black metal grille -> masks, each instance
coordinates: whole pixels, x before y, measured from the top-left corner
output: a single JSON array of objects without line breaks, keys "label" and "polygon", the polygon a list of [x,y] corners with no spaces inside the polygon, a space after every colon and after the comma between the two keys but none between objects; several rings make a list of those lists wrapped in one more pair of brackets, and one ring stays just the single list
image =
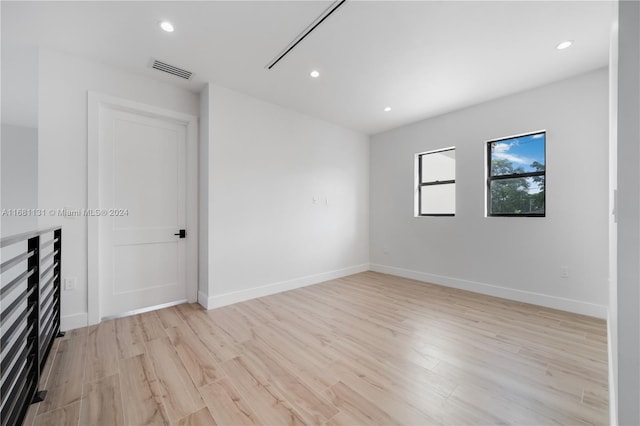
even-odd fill
[{"label": "black metal grille", "polygon": [[2,400],[0,407],[0,422],[1,426],[22,424],[30,403],[40,401],[45,397],[46,391],[38,391],[40,376],[55,337],[60,335],[60,275],[62,247],[62,228],[52,228],[45,230],[0,239],[1,258],[0,271],[2,281],[0,288],[0,325],[1,329],[0,344],[1,357],[0,364],[0,377]]}]

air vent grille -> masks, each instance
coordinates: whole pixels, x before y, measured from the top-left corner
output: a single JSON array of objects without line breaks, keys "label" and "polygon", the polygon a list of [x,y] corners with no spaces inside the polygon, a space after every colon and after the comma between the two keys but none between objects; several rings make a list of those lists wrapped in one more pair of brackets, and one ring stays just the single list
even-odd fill
[{"label": "air vent grille", "polygon": [[154,59],[151,66],[154,69],[170,74],[187,80],[191,79],[193,73],[189,71],[179,68],[158,60]]}]

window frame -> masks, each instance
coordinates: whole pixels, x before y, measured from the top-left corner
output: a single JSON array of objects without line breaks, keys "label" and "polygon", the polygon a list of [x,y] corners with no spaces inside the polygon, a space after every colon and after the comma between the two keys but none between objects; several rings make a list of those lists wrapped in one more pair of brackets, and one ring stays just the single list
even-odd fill
[{"label": "window frame", "polygon": [[[547,161],[546,157],[547,149],[547,130],[541,130],[494,139],[486,141],[486,165],[487,169],[486,176],[486,217],[546,217],[546,190],[547,182],[546,171]],[[491,163],[492,159],[491,152],[491,146],[496,143],[517,138],[535,135],[544,133],[544,162],[545,170],[541,171],[520,173],[515,173],[507,175],[491,176],[492,170]],[[538,176],[544,176],[545,189],[543,197],[544,209],[544,213],[528,213],[524,214],[516,213],[491,213],[491,182],[510,179],[519,178],[537,177]]]},{"label": "window frame", "polygon": [[[456,183],[456,179],[451,180],[439,181],[422,182],[422,156],[449,151],[456,151],[456,146],[421,153],[416,155],[418,164],[417,185],[417,194],[418,200],[417,207],[417,217],[450,217],[455,216],[455,211],[452,213],[422,213],[422,187],[428,186],[454,184]],[[455,175],[455,165],[454,163],[454,177]]]}]

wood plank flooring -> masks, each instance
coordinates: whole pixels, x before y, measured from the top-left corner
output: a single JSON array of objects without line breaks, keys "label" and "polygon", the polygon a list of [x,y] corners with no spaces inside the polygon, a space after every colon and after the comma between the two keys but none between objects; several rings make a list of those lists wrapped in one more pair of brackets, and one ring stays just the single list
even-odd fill
[{"label": "wood plank flooring", "polygon": [[188,304],[105,322],[95,326],[71,331],[54,343],[40,387],[50,391],[45,401],[30,408],[26,425],[286,425],[290,424],[341,425],[443,424],[460,425],[514,424],[523,425],[603,425],[608,423],[607,325],[601,320],[372,272],[368,272],[210,311]]}]

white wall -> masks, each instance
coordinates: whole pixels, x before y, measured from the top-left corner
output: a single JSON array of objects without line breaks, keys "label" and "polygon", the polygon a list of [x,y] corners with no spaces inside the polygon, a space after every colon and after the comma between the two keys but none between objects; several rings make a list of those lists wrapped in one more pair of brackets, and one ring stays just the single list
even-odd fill
[{"label": "white wall", "polygon": [[212,139],[210,123],[213,123],[210,106],[210,85],[207,85],[200,94],[199,150],[199,202],[198,229],[199,235],[198,246],[198,302],[204,306],[208,305],[209,289],[209,266],[211,262],[211,253],[212,237],[209,230],[209,210],[210,190],[213,186],[209,184],[210,177],[209,162],[209,155],[210,151],[209,146]]},{"label": "white wall", "polygon": [[[36,209],[38,204],[38,192],[37,183],[38,169],[38,131],[34,128],[2,124],[1,131],[1,188],[0,209]],[[28,216],[22,216],[2,215],[1,223],[2,236],[6,236],[29,231],[36,230],[38,223],[36,215]]]},{"label": "white wall", "polygon": [[[373,136],[371,146],[371,269],[499,296],[605,317],[608,293],[608,214],[608,83],[607,70],[603,69],[595,72],[403,127]],[[541,129],[547,129],[547,173],[546,218],[485,217],[485,140]],[[456,146],[456,217],[413,217],[414,201],[414,153]],[[561,266],[568,266],[570,278],[561,278]]]},{"label": "white wall", "polygon": [[209,150],[209,203],[208,222],[210,249],[208,307],[218,306],[354,273],[368,269],[369,141],[368,136],[216,86],[209,86],[210,141]]},{"label": "white wall", "polygon": [[639,311],[640,301],[640,115],[640,3],[633,1],[620,1],[619,5],[618,62],[618,128],[617,133],[618,163],[617,183],[618,187],[617,242],[618,265],[617,272],[617,288],[618,386],[617,390],[618,406],[618,420],[620,425],[640,425],[640,315]]},{"label": "white wall", "polygon": [[9,48],[2,45],[1,54],[1,79],[2,123],[31,128],[37,128],[38,92],[38,49],[34,47]]},{"label": "white wall", "polygon": [[[617,335],[618,326],[617,295],[617,223],[616,219],[617,179],[617,165],[618,161],[617,142],[617,124],[618,114],[617,110],[618,92],[618,24],[617,19],[612,25],[610,40],[609,63],[609,213],[609,243],[608,247],[609,253],[609,300],[607,322],[609,377],[609,399],[610,425],[617,425],[617,377],[618,371],[617,364],[618,350],[617,346],[618,342]],[[615,6],[617,15],[618,9],[618,4],[616,1]]]},{"label": "white wall", "polygon": [[[1,173],[0,208],[20,208],[33,209],[37,207],[37,141],[38,51],[34,47],[11,48],[1,48],[1,116],[2,128],[0,136],[1,156],[2,160]],[[37,217],[2,217],[0,227],[2,236],[34,230],[37,226]]]},{"label": "white wall", "polygon": [[[199,95],[194,93],[154,80],[57,52],[41,49],[39,56],[39,109],[38,113],[39,135],[38,160],[38,204],[40,208],[53,209],[68,207],[75,208],[87,208],[87,92],[92,91],[194,115],[199,115]],[[67,329],[86,325],[87,311],[87,218],[66,219],[55,217],[45,217],[40,219],[40,226],[63,225],[63,260],[62,277],[77,277],[77,290],[62,292],[62,328]]]}]

